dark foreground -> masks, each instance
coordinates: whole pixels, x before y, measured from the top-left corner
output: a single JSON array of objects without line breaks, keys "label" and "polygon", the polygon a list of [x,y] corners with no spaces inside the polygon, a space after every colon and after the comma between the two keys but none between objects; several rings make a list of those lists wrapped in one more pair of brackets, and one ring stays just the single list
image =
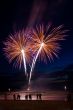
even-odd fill
[{"label": "dark foreground", "polygon": [[41,101],[43,100],[35,101],[14,101],[8,100],[10,101],[0,101],[0,110],[73,110],[73,102],[69,103],[70,102],[60,101]]}]

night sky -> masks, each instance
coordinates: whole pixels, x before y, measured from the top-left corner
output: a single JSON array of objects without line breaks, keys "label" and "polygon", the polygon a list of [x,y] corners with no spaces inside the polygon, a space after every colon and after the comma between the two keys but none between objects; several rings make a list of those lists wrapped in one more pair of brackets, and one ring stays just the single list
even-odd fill
[{"label": "night sky", "polygon": [[22,74],[20,73],[24,73],[24,71],[22,67],[20,70],[16,68],[16,70],[11,63],[10,65],[5,57],[2,49],[3,47],[3,42],[10,34],[15,32],[16,31],[24,29],[22,28],[26,29],[28,27],[34,27],[38,24],[42,24],[46,25],[50,22],[51,22],[53,26],[58,26],[62,24],[64,24],[64,29],[66,29],[70,31],[66,33],[68,34],[67,35],[66,40],[61,42],[61,45],[62,49],[59,54],[59,58],[54,58],[54,61],[50,63],[49,60],[47,64],[47,65],[42,62],[37,61],[36,66],[34,70],[34,73],[41,73],[45,74],[46,73],[51,73],[49,72],[60,70],[68,66],[69,65],[73,64],[73,5],[72,0],[11,0],[7,2],[7,0],[6,1],[2,0],[0,0],[0,75],[5,75],[5,76],[9,74],[12,75],[12,74],[15,75],[17,73]]}]

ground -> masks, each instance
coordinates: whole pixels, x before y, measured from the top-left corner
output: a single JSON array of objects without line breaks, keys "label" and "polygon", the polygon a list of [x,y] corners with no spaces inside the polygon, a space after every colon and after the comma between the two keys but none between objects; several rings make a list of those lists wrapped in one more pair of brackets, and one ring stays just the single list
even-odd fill
[{"label": "ground", "polygon": [[73,110],[73,103],[69,103],[64,101],[41,101],[43,100],[35,101],[30,100],[32,101],[15,101],[9,100],[7,101],[0,101],[0,110]]}]

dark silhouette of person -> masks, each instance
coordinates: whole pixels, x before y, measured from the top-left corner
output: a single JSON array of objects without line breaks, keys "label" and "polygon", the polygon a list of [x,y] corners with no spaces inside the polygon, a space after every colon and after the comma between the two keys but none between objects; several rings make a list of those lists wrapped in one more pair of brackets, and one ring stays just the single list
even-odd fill
[{"label": "dark silhouette of person", "polygon": [[20,100],[20,95],[18,93],[17,98],[17,100]]},{"label": "dark silhouette of person", "polygon": [[71,94],[69,92],[67,96],[67,101],[70,102],[71,102]]},{"label": "dark silhouette of person", "polygon": [[36,95],[37,99],[37,101],[39,97],[37,93]]},{"label": "dark silhouette of person", "polygon": [[28,100],[28,95],[25,95],[25,100]]},{"label": "dark silhouette of person", "polygon": [[13,99],[16,100],[16,96],[17,95],[13,94]]},{"label": "dark silhouette of person", "polygon": [[32,96],[33,95],[29,94],[29,100],[32,100]]},{"label": "dark silhouette of person", "polygon": [[67,98],[67,100],[69,104],[70,110],[73,110],[72,107],[72,98],[71,93],[68,93]]},{"label": "dark silhouette of person", "polygon": [[41,98],[42,94],[40,92],[39,96],[39,100],[43,99]]}]

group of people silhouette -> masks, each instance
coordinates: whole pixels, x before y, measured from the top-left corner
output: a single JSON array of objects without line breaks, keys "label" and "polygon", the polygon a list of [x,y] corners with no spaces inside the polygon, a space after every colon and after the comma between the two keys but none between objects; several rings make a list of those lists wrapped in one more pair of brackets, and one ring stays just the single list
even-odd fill
[{"label": "group of people silhouette", "polygon": [[20,100],[20,95],[18,93],[17,97],[14,93],[13,98],[15,100]]},{"label": "group of people silhouette", "polygon": [[[20,94],[15,95],[17,94],[13,94],[13,99],[16,100],[20,100],[21,97]],[[31,94],[27,95],[26,93],[25,98],[25,100],[32,100],[32,95]],[[42,100],[42,94],[36,94],[36,100]]]}]

